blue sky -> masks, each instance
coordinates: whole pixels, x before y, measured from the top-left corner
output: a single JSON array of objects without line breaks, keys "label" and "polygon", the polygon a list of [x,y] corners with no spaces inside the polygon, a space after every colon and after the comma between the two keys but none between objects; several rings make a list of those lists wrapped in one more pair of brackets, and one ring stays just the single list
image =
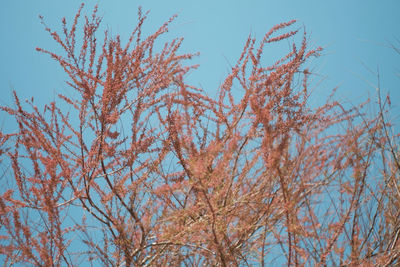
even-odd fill
[{"label": "blue sky", "polygon": [[[377,84],[377,76],[369,71],[379,69],[383,92],[390,92],[393,106],[400,106],[400,56],[389,47],[391,43],[397,43],[400,49],[400,0],[327,1],[319,0],[274,0],[211,0],[108,0],[99,2],[99,14],[103,16],[103,26],[108,28],[114,34],[127,38],[136,24],[138,5],[150,12],[145,28],[149,33],[155,30],[174,14],[179,14],[167,36],[167,40],[177,37],[185,37],[182,52],[201,52],[200,56],[193,61],[202,66],[190,76],[190,80],[195,86],[200,86],[210,94],[215,92],[229,70],[229,65],[234,64],[241,52],[247,37],[251,33],[260,40],[267,31],[276,24],[294,19],[298,20],[297,26],[306,30],[310,47],[324,47],[323,55],[311,63],[317,74],[311,82],[315,86],[313,104],[317,104],[336,87],[339,87],[338,99],[348,103],[358,103],[368,97],[375,98],[375,90],[371,85]],[[60,30],[61,20],[64,15],[71,22],[81,2],[76,0],[2,0],[0,11],[0,105],[12,105],[12,90],[16,90],[21,99],[34,97],[39,106],[54,100],[56,94],[69,89],[65,82],[66,78],[60,66],[46,55],[36,52],[34,48],[38,47],[59,52],[59,48],[40,23],[38,15],[43,15],[48,26],[55,30]],[[13,131],[13,124],[0,112],[0,128],[6,131]],[[288,42],[281,42],[279,49],[265,50],[265,54],[273,56],[288,48]],[[89,15],[97,1],[88,1],[83,13]]]},{"label": "blue sky", "polygon": [[[108,1],[86,1],[85,14],[90,14],[94,4],[99,3],[99,14],[103,16],[103,26],[107,27],[112,33],[127,37],[136,24],[138,5],[150,11],[146,26],[149,32],[154,30],[175,13],[179,16],[172,25],[167,39],[181,36],[185,38],[182,52],[198,52],[202,54],[193,62],[202,66],[197,71],[191,74],[190,78],[194,85],[203,87],[207,92],[214,92],[229,70],[229,64],[234,64],[239,55],[247,37],[251,33],[259,39],[275,24],[293,19],[299,20],[297,26],[306,30],[311,47],[322,46],[324,50],[323,55],[313,62],[314,71],[320,75],[314,77],[315,92],[313,96],[326,95],[335,87],[339,86],[339,97],[344,101],[355,103],[362,97],[374,97],[375,91],[368,83],[376,84],[378,78],[367,70],[369,68],[375,71],[379,68],[382,88],[391,92],[393,105],[399,105],[400,90],[399,86],[400,56],[388,46],[400,39],[399,27],[400,23],[400,1],[374,1],[370,0],[358,1],[313,1],[227,0],[204,0],[200,1],[184,0],[124,0]],[[37,46],[53,51],[58,51],[57,45],[45,31],[38,18],[39,14],[43,15],[47,24],[53,29],[60,29],[61,19],[64,15],[70,22],[82,1],[43,0],[39,1],[26,0],[4,1],[0,13],[0,59],[0,104],[11,104],[11,90],[15,89],[22,98],[28,98],[33,95],[40,105],[53,99],[55,94],[68,89],[62,69],[46,55],[34,51]],[[282,42],[282,49],[288,49],[288,43]]]}]

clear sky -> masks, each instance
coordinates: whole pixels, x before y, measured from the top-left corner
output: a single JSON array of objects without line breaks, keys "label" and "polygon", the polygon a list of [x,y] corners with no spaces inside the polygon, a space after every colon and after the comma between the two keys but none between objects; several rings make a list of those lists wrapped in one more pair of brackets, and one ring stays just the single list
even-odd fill
[{"label": "clear sky", "polygon": [[[202,53],[194,62],[202,65],[190,78],[194,85],[203,87],[208,92],[214,92],[229,70],[229,64],[234,64],[239,55],[247,37],[251,33],[259,39],[275,24],[293,19],[298,20],[297,27],[305,27],[311,47],[322,46],[324,51],[322,56],[313,62],[314,69],[320,76],[314,77],[320,81],[315,94],[328,94],[332,88],[339,86],[341,99],[354,103],[361,97],[374,97],[374,90],[368,83],[376,84],[378,78],[369,72],[367,67],[375,71],[379,68],[382,88],[391,93],[393,104],[398,106],[400,97],[400,79],[398,75],[400,71],[399,55],[389,48],[391,43],[397,43],[400,47],[400,0],[329,1],[315,0],[310,1],[260,0],[194,0],[108,0],[106,1],[87,1],[83,13],[90,14],[94,4],[99,3],[99,14],[103,16],[103,26],[107,27],[112,33],[127,37],[136,24],[138,5],[150,11],[146,26],[149,31],[154,30],[175,13],[179,16],[172,25],[168,38],[185,37],[183,52],[198,52]],[[46,55],[36,52],[35,47],[40,47],[54,51],[58,50],[57,45],[45,31],[38,18],[39,14],[43,15],[47,24],[53,29],[60,29],[62,16],[65,16],[70,23],[81,2],[76,0],[65,1],[57,0],[2,0],[0,12],[0,59],[0,104],[11,104],[11,89],[16,90],[21,97],[29,98],[32,94],[39,103],[46,103],[54,97],[55,93],[68,90],[62,70],[57,64]],[[282,48],[287,49],[287,43],[282,42]]]},{"label": "clear sky", "polygon": [[[202,66],[189,77],[195,86],[200,86],[210,94],[215,92],[229,70],[229,65],[234,64],[241,52],[247,37],[251,33],[260,40],[267,31],[276,24],[294,19],[298,21],[297,26],[306,30],[310,47],[322,46],[324,50],[321,57],[313,61],[314,72],[318,74],[312,83],[317,86],[313,100],[315,105],[334,88],[339,87],[338,98],[349,103],[358,103],[368,97],[375,98],[375,90],[371,85],[377,85],[377,76],[367,69],[375,71],[379,68],[381,83],[384,92],[390,92],[393,106],[400,107],[400,55],[395,53],[389,46],[393,44],[400,48],[400,0],[234,0],[106,0],[104,1],[88,1],[82,13],[90,15],[94,4],[99,3],[99,14],[103,16],[103,26],[108,28],[114,34],[127,38],[136,24],[138,6],[150,11],[146,24],[146,30],[150,32],[156,29],[173,15],[178,14],[177,18],[170,28],[167,38],[184,37],[183,52],[201,52],[200,56],[193,61]],[[0,105],[12,105],[12,90],[16,90],[21,99],[34,97],[39,106],[53,100],[56,94],[69,89],[65,82],[66,78],[60,66],[47,55],[36,52],[35,48],[39,47],[52,51],[59,51],[59,47],[52,39],[41,24],[38,15],[43,15],[48,26],[55,30],[61,30],[61,18],[65,16],[70,23],[82,1],[79,0],[0,0]],[[0,112],[0,128],[6,131],[12,131],[13,126]],[[282,49],[288,49],[288,42],[281,42]],[[276,49],[269,53],[277,53]]]}]

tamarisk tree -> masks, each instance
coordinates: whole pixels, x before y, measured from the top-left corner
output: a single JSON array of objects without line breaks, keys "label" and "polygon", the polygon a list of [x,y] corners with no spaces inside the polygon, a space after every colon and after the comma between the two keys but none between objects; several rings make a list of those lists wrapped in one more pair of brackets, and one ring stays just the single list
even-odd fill
[{"label": "tamarisk tree", "polygon": [[[62,19],[62,33],[54,32],[43,23],[53,39],[64,51],[60,54],[38,48],[57,62],[68,76],[68,91],[42,109],[35,107],[33,98],[24,104],[14,92],[15,105],[0,107],[4,113],[16,120],[16,131],[0,132],[1,162],[13,167],[3,175],[0,202],[0,255],[6,265],[77,266],[85,263],[108,266],[268,266],[273,263],[290,266],[388,265],[398,263],[400,255],[399,235],[399,165],[397,141],[386,118],[387,102],[379,101],[380,113],[376,116],[366,116],[364,105],[347,108],[332,98],[316,108],[309,105],[308,77],[313,74],[307,68],[307,60],[319,55],[321,48],[308,49],[306,35],[298,44],[294,40],[299,33],[290,30],[295,20],[274,26],[260,41],[249,36],[239,58],[213,98],[208,96],[204,90],[187,83],[187,73],[196,67],[187,63],[196,54],[179,54],[182,39],[175,39],[156,49],[159,37],[166,33],[173,17],[151,35],[143,36],[142,27],[147,15],[139,10],[138,23],[126,43],[106,31],[100,42],[97,36],[101,20],[96,10],[80,24],[82,5],[70,26]],[[272,44],[284,40],[293,43],[287,55],[265,67],[263,53]]]}]

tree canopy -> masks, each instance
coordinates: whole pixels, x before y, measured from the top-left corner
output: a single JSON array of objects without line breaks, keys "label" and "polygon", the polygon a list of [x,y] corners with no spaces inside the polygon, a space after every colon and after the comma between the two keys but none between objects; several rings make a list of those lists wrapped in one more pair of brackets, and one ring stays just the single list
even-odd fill
[{"label": "tree canopy", "polygon": [[[70,25],[63,18],[61,33],[53,31],[44,24],[46,30],[64,52],[59,54],[40,48],[36,49],[56,60],[68,76],[68,86],[74,93],[62,95],[42,109],[35,106],[33,98],[23,103],[14,92],[15,106],[2,106],[1,110],[15,120],[18,130],[14,132],[0,131],[1,164],[10,164],[13,170],[2,175],[4,187],[0,191],[0,257],[7,265],[20,264],[40,266],[77,266],[85,262],[106,266],[266,266],[274,263],[295,266],[391,265],[400,263],[400,201],[399,180],[400,168],[398,138],[389,121],[390,99],[378,94],[377,115],[368,115],[369,102],[349,108],[331,97],[317,107],[311,107],[308,102],[310,95],[308,78],[314,74],[307,66],[308,59],[319,56],[320,48],[309,48],[306,33],[298,44],[294,37],[302,34],[292,29],[296,21],[291,21],[274,26],[261,40],[249,37],[237,61],[218,90],[216,98],[209,97],[206,91],[187,82],[187,73],[197,67],[189,62],[197,54],[180,54],[179,49],[183,39],[174,39],[157,49],[160,37],[167,32],[173,17],[151,35],[143,36],[142,28],[147,16],[139,9],[137,26],[126,42],[106,31],[103,38],[98,36],[101,19],[97,14],[97,8],[80,22],[83,4]],[[271,43],[278,43],[284,40],[293,44],[287,54],[273,64],[265,66],[263,53]]]}]

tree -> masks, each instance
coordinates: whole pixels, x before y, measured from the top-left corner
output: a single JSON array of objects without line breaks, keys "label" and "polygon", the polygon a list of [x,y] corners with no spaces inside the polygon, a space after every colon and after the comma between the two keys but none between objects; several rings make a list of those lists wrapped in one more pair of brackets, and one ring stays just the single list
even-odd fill
[{"label": "tree", "polygon": [[386,265],[398,263],[400,255],[399,234],[399,157],[396,137],[385,116],[388,102],[379,101],[379,114],[375,117],[365,115],[365,105],[347,108],[332,98],[316,109],[309,106],[308,76],[313,75],[306,67],[308,58],[320,55],[321,48],[307,49],[306,34],[300,44],[293,43],[291,51],[271,66],[264,66],[262,55],[267,44],[292,39],[298,32],[287,30],[295,21],[280,24],[272,28],[257,46],[255,38],[249,37],[236,64],[219,89],[217,99],[212,99],[201,89],[187,83],[185,74],[196,67],[185,64],[195,55],[177,53],[183,39],[175,39],[165,44],[160,52],[156,52],[155,44],[158,38],[167,31],[173,17],[150,36],[142,37],[142,26],[147,16],[139,8],[138,23],[125,45],[106,31],[101,46],[96,36],[101,20],[95,7],[91,17],[85,17],[82,41],[76,41],[83,4],[69,29],[64,18],[62,35],[45,28],[64,51],[63,55],[37,48],[59,63],[69,78],[68,85],[75,93],[59,96],[59,101],[50,103],[41,111],[34,104],[33,98],[24,105],[14,92],[15,106],[0,108],[17,121],[18,131],[13,133],[0,132],[2,164],[11,164],[12,172],[3,174],[11,187],[3,190],[0,200],[1,254],[5,263],[44,266],[74,266],[86,261],[94,265],[117,266],[266,266],[272,263],[292,265]]}]

